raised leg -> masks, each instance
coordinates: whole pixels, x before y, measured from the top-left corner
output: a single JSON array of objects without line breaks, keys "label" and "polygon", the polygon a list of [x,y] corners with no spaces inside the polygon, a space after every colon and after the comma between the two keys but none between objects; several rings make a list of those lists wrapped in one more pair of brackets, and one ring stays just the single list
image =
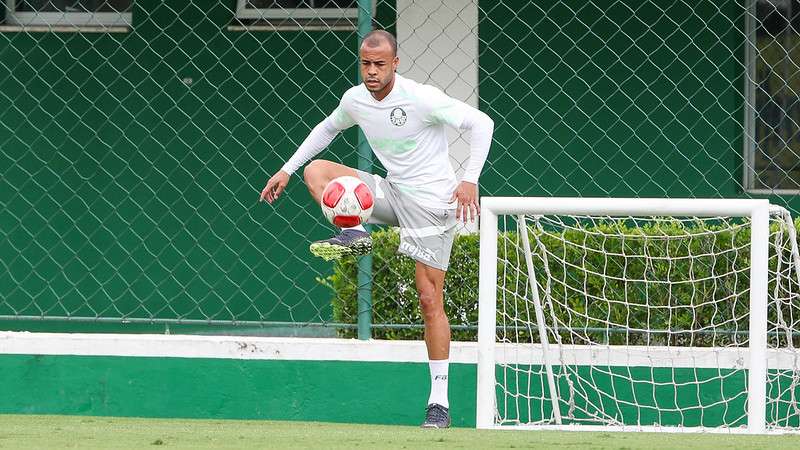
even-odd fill
[{"label": "raised leg", "polygon": [[358,177],[357,172],[353,169],[344,165],[325,160],[313,160],[305,168],[303,173],[305,182],[311,195],[317,203],[320,203],[322,194],[328,183],[333,179],[342,176],[347,176]]}]

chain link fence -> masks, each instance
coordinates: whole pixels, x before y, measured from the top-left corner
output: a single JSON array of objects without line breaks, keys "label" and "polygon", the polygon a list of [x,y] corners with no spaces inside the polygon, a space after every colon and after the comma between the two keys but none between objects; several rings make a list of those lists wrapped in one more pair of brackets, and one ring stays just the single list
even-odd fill
[{"label": "chain link fence", "polygon": [[[334,320],[329,286],[320,282],[331,274],[331,265],[310,256],[307,243],[332,233],[297,175],[274,207],[257,203],[259,190],[357,79],[358,1],[191,0],[184,2],[113,0],[7,0],[0,37],[0,324],[7,329],[163,330],[177,327],[198,332],[277,333],[332,335],[341,328],[354,328],[355,316]],[[490,114],[496,125],[493,147],[481,180],[481,195],[668,197],[743,197],[765,195],[796,213],[800,207],[795,195],[800,186],[798,39],[800,4],[795,0],[652,1],[376,0],[360,16],[398,35],[401,74],[438,87]],[[355,128],[343,133],[321,157],[356,167],[358,138]],[[466,138],[452,132],[451,157],[459,174],[469,154]],[[383,324],[377,316],[375,326],[421,326],[418,313],[407,323]],[[467,328],[475,324],[455,319],[453,325]]]}]

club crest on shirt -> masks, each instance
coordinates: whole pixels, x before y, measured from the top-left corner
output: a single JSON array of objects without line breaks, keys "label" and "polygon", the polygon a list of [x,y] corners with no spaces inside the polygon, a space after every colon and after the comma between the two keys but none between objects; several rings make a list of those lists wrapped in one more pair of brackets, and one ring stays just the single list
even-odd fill
[{"label": "club crest on shirt", "polygon": [[391,111],[390,116],[390,121],[393,125],[398,126],[402,126],[406,123],[407,119],[407,115],[405,111],[400,107],[396,107]]}]

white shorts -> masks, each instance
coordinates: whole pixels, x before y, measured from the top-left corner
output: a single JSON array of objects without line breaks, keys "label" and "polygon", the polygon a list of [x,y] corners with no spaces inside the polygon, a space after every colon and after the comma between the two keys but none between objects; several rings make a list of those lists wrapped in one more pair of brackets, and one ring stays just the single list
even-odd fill
[{"label": "white shorts", "polygon": [[429,208],[416,203],[410,195],[405,193],[394,184],[379,176],[357,170],[359,178],[369,186],[375,197],[373,211],[369,223],[387,224],[400,227],[400,243],[398,252],[431,267],[446,271],[448,266],[457,223],[454,210]]}]

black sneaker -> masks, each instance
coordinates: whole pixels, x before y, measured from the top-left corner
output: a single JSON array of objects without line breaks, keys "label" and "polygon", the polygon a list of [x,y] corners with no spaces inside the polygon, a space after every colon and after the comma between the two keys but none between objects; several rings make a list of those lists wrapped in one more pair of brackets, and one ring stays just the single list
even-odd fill
[{"label": "black sneaker", "polygon": [[448,408],[435,403],[431,403],[426,408],[426,418],[424,422],[421,426],[423,428],[449,428],[451,423],[449,412]]},{"label": "black sneaker", "polygon": [[328,260],[338,259],[345,256],[353,256],[364,255],[370,253],[372,249],[372,239],[368,232],[359,230],[345,229],[338,235],[326,240],[317,241],[312,243],[309,248],[312,254],[323,259]]}]

